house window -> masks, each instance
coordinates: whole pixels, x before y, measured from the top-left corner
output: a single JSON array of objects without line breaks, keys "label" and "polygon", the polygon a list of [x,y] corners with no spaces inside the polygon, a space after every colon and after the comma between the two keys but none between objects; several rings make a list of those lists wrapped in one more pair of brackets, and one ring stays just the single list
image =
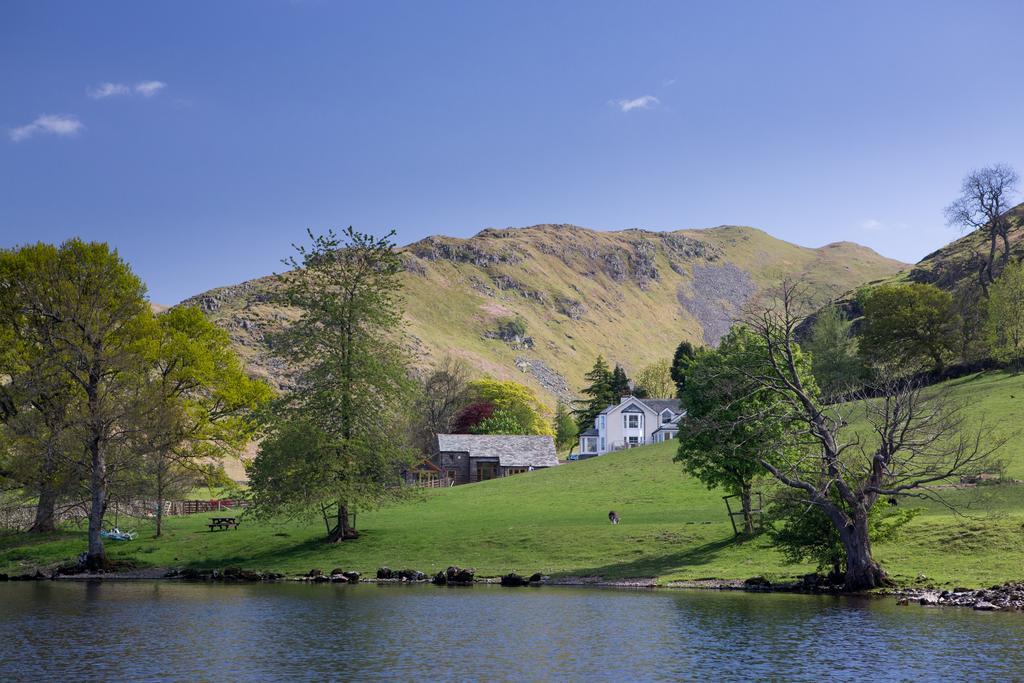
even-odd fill
[{"label": "house window", "polygon": [[597,426],[600,431],[604,431],[606,427],[606,418],[604,415],[600,415],[599,418],[599,422]]},{"label": "house window", "polygon": [[623,415],[624,421],[624,427],[627,429],[639,429],[641,426],[641,415],[638,413],[628,413]]},{"label": "house window", "polygon": [[644,441],[639,437],[631,436],[627,438],[627,444],[631,447],[641,445]]},{"label": "house window", "polygon": [[599,451],[602,452],[605,450],[605,437],[601,436],[599,440]]},{"label": "house window", "polygon": [[592,453],[596,452],[597,446],[597,437],[582,437],[582,453]]},{"label": "house window", "polygon": [[661,416],[661,424],[667,424],[671,423],[673,416],[671,410],[664,410]]}]

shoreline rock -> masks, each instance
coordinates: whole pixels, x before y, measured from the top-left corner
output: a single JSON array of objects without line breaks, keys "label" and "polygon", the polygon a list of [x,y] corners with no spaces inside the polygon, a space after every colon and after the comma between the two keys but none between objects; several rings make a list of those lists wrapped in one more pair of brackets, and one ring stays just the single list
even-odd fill
[{"label": "shoreline rock", "polygon": [[987,589],[974,590],[956,586],[952,591],[947,590],[939,591],[932,589],[905,589],[893,591],[889,594],[897,595],[897,605],[908,605],[912,600],[923,606],[937,606],[968,607],[980,611],[1024,611],[1024,582],[1009,582],[1002,585],[995,585]]}]

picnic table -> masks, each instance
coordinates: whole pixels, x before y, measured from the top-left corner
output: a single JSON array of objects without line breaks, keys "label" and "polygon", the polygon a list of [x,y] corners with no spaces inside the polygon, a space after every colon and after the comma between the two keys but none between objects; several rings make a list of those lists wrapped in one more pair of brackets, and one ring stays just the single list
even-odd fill
[{"label": "picnic table", "polygon": [[234,528],[237,529],[239,523],[235,517],[213,517],[207,525],[211,531]]}]

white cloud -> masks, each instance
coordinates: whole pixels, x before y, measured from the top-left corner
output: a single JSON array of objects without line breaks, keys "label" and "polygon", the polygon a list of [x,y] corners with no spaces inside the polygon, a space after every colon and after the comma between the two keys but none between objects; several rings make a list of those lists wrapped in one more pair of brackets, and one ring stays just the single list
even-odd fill
[{"label": "white cloud", "polygon": [[879,219],[870,218],[865,220],[861,223],[860,227],[865,230],[874,231],[882,229],[884,225]]},{"label": "white cloud", "polygon": [[27,139],[37,134],[51,134],[63,137],[75,136],[84,126],[74,115],[54,115],[42,114],[31,123],[18,127],[9,130],[9,135],[12,141],[19,142]]},{"label": "white cloud", "polygon": [[624,112],[628,112],[635,109],[648,109],[656,105],[660,104],[660,100],[656,97],[651,95],[646,95],[633,99],[621,99],[613,101],[612,104],[619,107]]},{"label": "white cloud", "polygon": [[151,97],[157,94],[161,90],[166,87],[166,83],[154,80],[137,83],[134,87],[136,92],[146,97]]},{"label": "white cloud", "polygon": [[662,82],[664,87],[669,87],[673,85],[677,82],[677,78],[668,78],[670,79],[666,79]]},{"label": "white cloud", "polygon": [[87,89],[88,96],[94,99],[101,99],[113,96],[129,95],[131,91],[127,85],[109,82],[105,82],[98,85],[98,86]]},{"label": "white cloud", "polygon": [[105,82],[93,87],[87,89],[87,94],[94,99],[102,99],[115,96],[126,96],[134,94],[138,94],[145,97],[151,97],[157,94],[166,87],[166,83],[156,80],[151,80],[137,83],[133,85],[121,83]]}]

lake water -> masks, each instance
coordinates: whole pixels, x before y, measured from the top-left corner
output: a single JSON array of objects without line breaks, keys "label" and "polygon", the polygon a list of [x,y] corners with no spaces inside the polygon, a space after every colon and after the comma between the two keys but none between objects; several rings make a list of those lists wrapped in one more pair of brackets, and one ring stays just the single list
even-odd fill
[{"label": "lake water", "polygon": [[1024,614],[896,606],[892,600],[702,591],[635,591],[552,587],[532,588],[272,584],[214,585],[162,582],[93,584],[43,582],[0,584],[0,681],[103,680],[494,680],[911,680],[1019,680],[1024,678]]}]

